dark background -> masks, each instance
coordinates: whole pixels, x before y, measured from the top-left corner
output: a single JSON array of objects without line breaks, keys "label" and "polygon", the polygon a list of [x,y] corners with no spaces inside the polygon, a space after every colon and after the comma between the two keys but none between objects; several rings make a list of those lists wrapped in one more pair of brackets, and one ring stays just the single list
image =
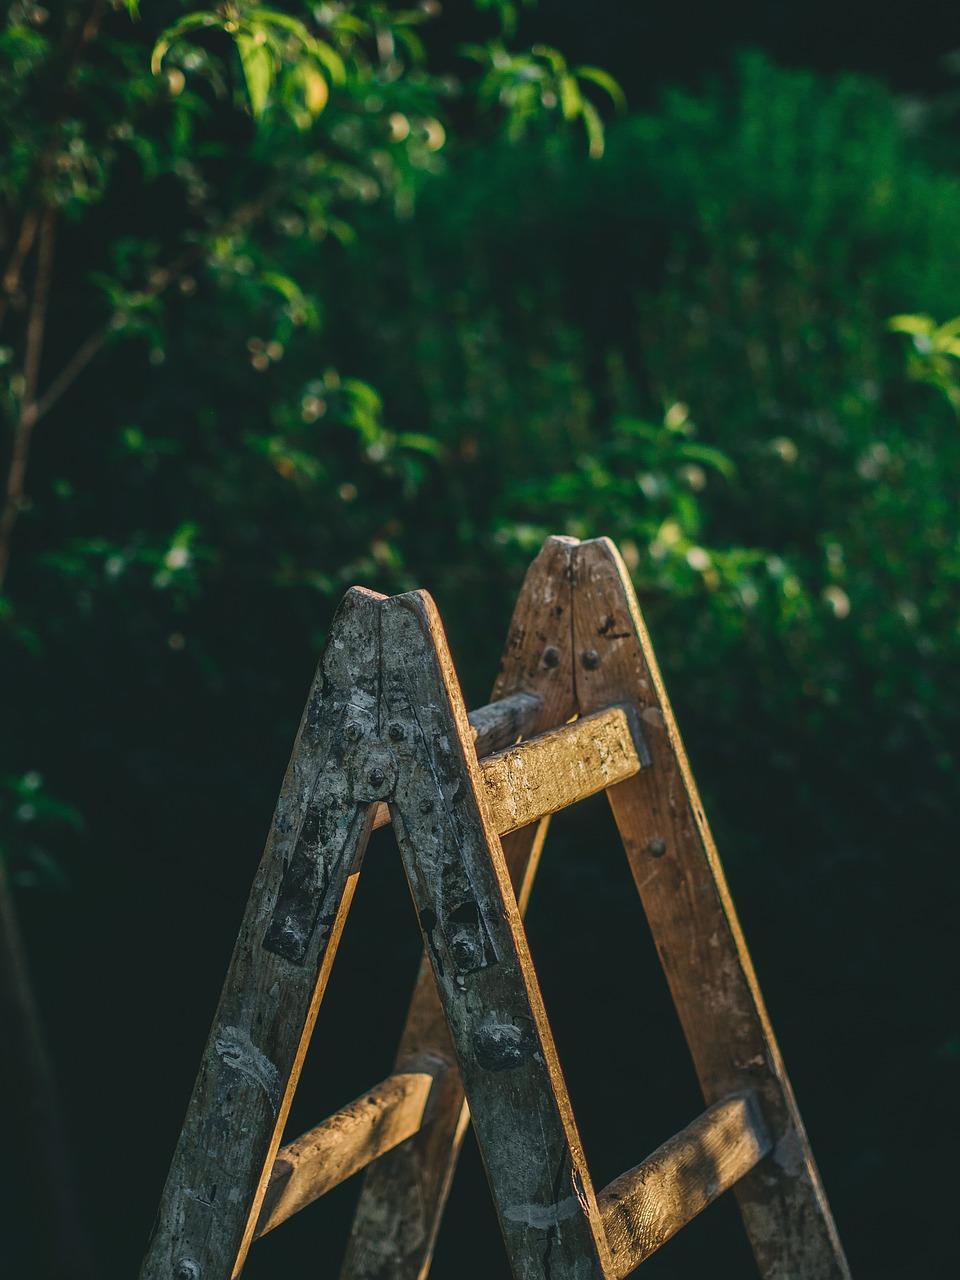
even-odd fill
[{"label": "dark background", "polygon": [[[19,893],[20,917],[54,1061],[98,1277],[135,1275],[331,608],[299,597],[285,605],[239,572],[195,607],[206,650],[196,659],[168,651],[148,665],[140,661],[156,619],[149,611],[100,612],[76,628],[68,611],[41,664],[16,656],[4,671],[4,719],[42,754],[59,792],[84,812],[88,835],[65,853],[69,890]],[[678,615],[665,609],[660,633],[670,637],[662,662],[819,1164],[855,1275],[939,1274],[951,1267],[957,1050],[951,1044],[955,910],[954,774],[936,771],[922,735],[885,754],[876,745],[891,724],[876,722],[874,670],[850,678],[843,731],[791,724],[751,686],[749,645],[733,677],[716,664],[692,679],[678,656]],[[529,914],[530,938],[595,1181],[601,1187],[699,1112],[697,1088],[605,806],[598,800],[556,820]],[[762,48],[780,65],[873,74],[899,93],[933,96],[954,85],[942,57],[960,46],[956,7],[765,3],[697,6],[553,1],[523,19],[542,39],[614,72],[634,107],[649,107],[662,87],[726,76],[741,47]],[[421,947],[390,833],[374,839],[295,1105],[290,1132],[308,1127],[388,1073]],[[436,595],[471,706],[487,700],[521,559],[460,580],[443,568],[446,528],[411,532],[408,572]],[[508,1273],[472,1136],[456,1181],[436,1256],[436,1277]],[[306,1268],[334,1275],[357,1188],[348,1184],[254,1249],[245,1274],[258,1278]],[[647,1265],[650,1276],[746,1276],[752,1268],[732,1203],[719,1203]],[[25,1274],[31,1265],[30,1212],[15,1160],[4,1161],[5,1274]],[[80,392],[78,417],[102,411],[105,379],[118,422],[136,401],[141,374],[114,356]],[[96,474],[89,442],[60,417],[57,469]],[[186,365],[217,364],[199,320],[173,341]],[[339,329],[340,357],[359,364],[367,336],[362,316]],[[594,276],[592,302],[600,324],[616,328],[616,294]],[[189,411],[175,385],[156,394],[156,417]],[[120,522],[138,492],[100,494]],[[196,442],[183,465],[202,469],[204,444]],[[26,566],[11,588],[30,595]],[[51,530],[25,534],[41,549]],[[374,573],[367,585],[397,589]]]}]

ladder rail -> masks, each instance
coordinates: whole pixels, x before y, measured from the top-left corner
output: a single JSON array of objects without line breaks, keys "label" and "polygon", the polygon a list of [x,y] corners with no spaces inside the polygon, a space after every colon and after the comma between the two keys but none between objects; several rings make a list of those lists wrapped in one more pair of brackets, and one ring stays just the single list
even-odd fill
[{"label": "ladder rail", "polygon": [[745,1088],[757,1092],[774,1142],[773,1153],[737,1184],[736,1194],[761,1275],[767,1280],[850,1280],[849,1269],[798,1110],[655,657],[625,566],[609,538],[580,543],[575,556],[574,639],[578,706],[584,714],[635,689],[653,766],[607,793],[707,1104]]},{"label": "ladder rail", "polygon": [[[462,1082],[456,1068],[444,1080],[443,1095],[433,1102],[431,1125],[369,1167],[366,1173],[340,1275],[343,1280],[424,1280],[429,1271],[439,1227],[469,1119]],[[573,538],[549,537],[527,572],[513,612],[490,706],[520,695],[535,696],[540,706],[539,719],[533,730],[543,731],[568,721],[574,713],[570,638]],[[428,958],[424,958],[414,990],[395,1062],[395,1071],[422,1052],[455,1055]],[[549,826],[549,818],[505,837],[501,843],[521,915],[525,912]]]},{"label": "ladder rail", "polygon": [[264,852],[254,883],[162,1196],[156,1225],[140,1273],[142,1280],[228,1280],[242,1268],[350,903],[373,820],[374,805],[358,798],[344,766],[349,728],[376,708],[379,675],[378,616],[382,596],[354,587],[344,598],[330,631],[339,641],[325,648],[295,743]]},{"label": "ladder rail", "polygon": [[391,807],[396,835],[458,1063],[515,1280],[606,1280],[611,1263],[599,1212],[499,839],[487,822],[481,797],[480,767],[472,750],[466,713],[435,605],[425,592],[413,592],[384,601],[381,626],[383,651],[382,694],[390,722],[404,731],[395,735],[399,772]]}]

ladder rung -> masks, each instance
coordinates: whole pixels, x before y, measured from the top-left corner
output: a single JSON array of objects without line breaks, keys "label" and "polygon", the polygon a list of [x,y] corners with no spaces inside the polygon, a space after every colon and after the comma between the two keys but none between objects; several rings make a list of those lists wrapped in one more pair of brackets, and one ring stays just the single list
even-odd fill
[{"label": "ladder rung", "polygon": [[519,738],[527,736],[536,728],[541,709],[541,701],[537,696],[521,692],[486,705],[467,713],[477,754],[481,758],[517,742]]},{"label": "ladder rung", "polygon": [[488,810],[501,837],[635,775],[649,761],[635,709],[627,705],[610,707],[544,733],[480,761]]},{"label": "ladder rung", "polygon": [[[484,757],[516,742],[518,738],[526,736],[536,725],[541,709],[540,699],[534,695],[520,692],[471,711],[468,716],[478,757]],[[377,808],[373,825],[374,829],[387,825],[392,821],[387,804],[381,802]]]},{"label": "ladder rung", "polygon": [[721,1099],[639,1165],[619,1177],[597,1196],[615,1268],[611,1280],[622,1280],[712,1202],[747,1173],[771,1150],[771,1142],[755,1093],[748,1091]]},{"label": "ladder rung", "polygon": [[[635,775],[650,762],[634,707],[620,704],[588,715],[483,758],[480,762],[488,810],[499,835],[504,836]],[[381,802],[375,815],[374,829],[391,822],[389,807]],[[512,698],[472,713],[471,718],[493,712],[496,707],[516,700]]]},{"label": "ladder rung", "polygon": [[406,1070],[394,1074],[279,1151],[270,1177],[254,1238],[262,1236],[421,1129],[432,1088],[450,1066],[445,1060],[432,1056],[418,1059]]}]

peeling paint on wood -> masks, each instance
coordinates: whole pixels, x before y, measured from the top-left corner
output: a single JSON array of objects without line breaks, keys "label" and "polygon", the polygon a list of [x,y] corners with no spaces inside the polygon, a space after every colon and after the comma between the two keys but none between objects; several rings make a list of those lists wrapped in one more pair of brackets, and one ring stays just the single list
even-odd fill
[{"label": "peeling paint on wood", "polygon": [[[466,715],[436,609],[424,592],[387,600],[382,614],[382,695],[391,717],[409,726],[409,735],[398,747],[399,776],[392,808],[394,829],[421,922],[429,910],[434,923],[432,936],[425,931],[427,946],[516,1280],[600,1280],[610,1271],[606,1241],[499,840],[484,825],[478,792],[481,782]],[[460,964],[455,945],[456,914],[468,886],[495,960],[467,967]],[[509,1215],[516,1205],[555,1206],[551,1224],[542,1226]],[[567,1216],[564,1208],[571,1198],[576,1209]],[[423,800],[432,793],[434,801],[428,812]]]},{"label": "peeling paint on wood", "polygon": [[[226,1280],[242,1266],[322,994],[336,950],[369,831],[372,807],[358,804],[349,792],[344,765],[347,740],[341,731],[348,710],[371,716],[376,706],[379,660],[377,620],[382,597],[355,587],[340,606],[309,697],[262,860],[256,877],[161,1202],[155,1230],[141,1272],[142,1280],[164,1280],[194,1272],[205,1280]],[[309,853],[304,879],[311,879],[316,902],[301,919],[310,922],[293,960],[264,945],[274,923],[297,845]],[[301,839],[305,829],[317,833],[307,844]]]},{"label": "peeling paint on wood", "polygon": [[[411,1139],[370,1166],[366,1175],[340,1280],[423,1280],[428,1273],[438,1230],[469,1117],[459,1073],[453,1070],[444,1078],[442,1094],[431,1102],[432,1122]],[[571,564],[574,539],[550,538],[529,568],[515,608],[490,705],[524,694],[536,699],[540,708],[537,722],[524,726],[529,735],[566,722],[574,712],[571,654]],[[423,1051],[454,1054],[429,962],[425,957],[414,992],[398,1052],[395,1070]],[[526,907],[550,820],[505,837],[503,848],[521,914]]]}]

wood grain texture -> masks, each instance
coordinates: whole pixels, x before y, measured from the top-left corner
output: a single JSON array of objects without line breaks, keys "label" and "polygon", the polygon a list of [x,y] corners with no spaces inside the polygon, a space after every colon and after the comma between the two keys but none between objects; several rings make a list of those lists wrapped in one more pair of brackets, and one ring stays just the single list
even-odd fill
[{"label": "wood grain texture", "polygon": [[486,805],[489,824],[501,835],[516,831],[634,775],[648,759],[634,708],[627,706],[612,707],[551,730],[481,760],[482,794]]},{"label": "wood grain texture", "polygon": [[[161,1201],[156,1227],[141,1272],[142,1280],[225,1280],[242,1266],[357,877],[373,814],[372,796],[356,799],[348,753],[347,726],[356,725],[361,733],[375,724],[379,674],[378,619],[382,596],[356,588],[348,593],[337,612],[310,694],[240,932]],[[270,945],[304,947],[301,964],[266,945]],[[224,874],[236,870],[224,859]]]},{"label": "wood grain texture", "polygon": [[383,704],[391,722],[406,730],[396,736],[397,782],[391,805],[394,827],[459,1066],[515,1280],[599,1280],[609,1273],[610,1261],[602,1225],[499,839],[485,827],[479,794],[480,778],[466,713],[437,613],[428,595],[418,592],[385,600],[381,617],[381,684]]},{"label": "wood grain texture", "polygon": [[752,1169],[770,1149],[770,1138],[753,1093],[742,1093],[719,1101],[640,1164],[620,1177],[597,1195],[615,1268],[610,1280],[622,1280],[718,1197]]},{"label": "wood grain texture", "polygon": [[[469,1118],[459,1074],[455,1069],[443,1077],[442,1088],[431,1100],[431,1121],[418,1134],[371,1165],[366,1174],[341,1275],[342,1280],[422,1280],[428,1273],[439,1226]],[[539,720],[527,729],[532,734],[565,722],[574,712],[571,642],[571,564],[574,539],[550,538],[529,568],[515,607],[491,699],[492,704],[523,693],[536,698],[540,705]],[[424,1052],[455,1057],[428,959],[423,960],[396,1058],[396,1071]],[[549,819],[504,838],[503,847],[521,913],[526,907],[548,826]]]},{"label": "wood grain texture", "polygon": [[428,1100],[438,1077],[451,1068],[439,1059],[422,1059],[414,1069],[391,1076],[300,1137],[281,1148],[275,1161],[254,1236],[259,1238],[420,1130],[429,1115]]},{"label": "wood grain texture", "polygon": [[574,648],[577,655],[576,692],[582,714],[622,699],[633,690],[653,765],[607,792],[707,1103],[748,1088],[756,1091],[773,1139],[773,1152],[737,1185],[738,1200],[761,1274],[768,1280],[849,1280],[849,1271],[769,1020],[654,655],[625,569],[613,544],[602,538],[577,547],[574,563]]}]

